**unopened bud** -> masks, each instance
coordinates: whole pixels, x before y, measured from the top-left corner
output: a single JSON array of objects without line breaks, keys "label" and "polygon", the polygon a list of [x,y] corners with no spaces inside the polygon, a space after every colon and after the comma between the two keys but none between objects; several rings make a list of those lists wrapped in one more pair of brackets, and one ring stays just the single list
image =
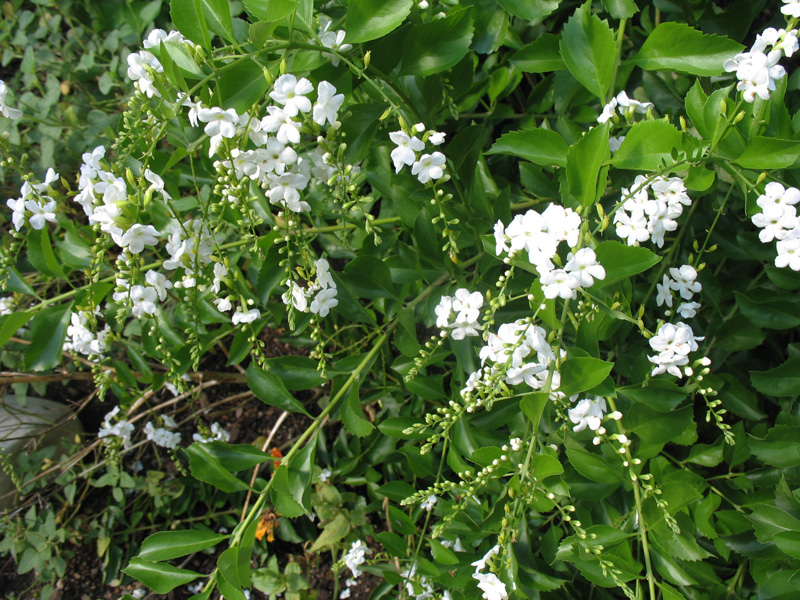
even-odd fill
[{"label": "unopened bud", "polygon": [[735,117],[733,121],[734,124],[739,123],[745,116],[745,111],[741,110]]},{"label": "unopened bud", "polygon": [[367,51],[364,57],[364,69],[367,69],[369,66],[371,58],[371,51]]},{"label": "unopened bud", "polygon": [[761,172],[757,179],[756,184],[761,184],[759,183],[763,182],[767,175],[767,173],[765,172]]},{"label": "unopened bud", "polygon": [[720,110],[721,114],[726,116],[727,114],[727,104],[724,98],[723,97],[720,101]]},{"label": "unopened bud", "polygon": [[680,125],[682,130],[685,131],[687,130],[687,124],[685,118],[682,116],[680,116],[679,119]]}]

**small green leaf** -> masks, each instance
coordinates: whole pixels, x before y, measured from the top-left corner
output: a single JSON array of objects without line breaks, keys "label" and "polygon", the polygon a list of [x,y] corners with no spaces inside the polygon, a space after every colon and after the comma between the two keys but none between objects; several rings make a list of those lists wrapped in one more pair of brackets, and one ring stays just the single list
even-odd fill
[{"label": "small green leaf", "polygon": [[773,539],[775,543],[783,552],[796,559],[800,559],[800,532],[790,531],[792,532],[782,532],[775,535]]},{"label": "small green leaf", "polygon": [[558,8],[559,0],[497,0],[497,3],[511,15],[529,21],[540,20],[552,13]]},{"label": "small green leaf", "polygon": [[310,552],[315,552],[329,548],[344,538],[350,530],[350,524],[344,513],[338,513],[324,528],[310,548]]},{"label": "small green leaf", "polygon": [[723,63],[744,50],[744,46],[725,37],[713,35],[706,35],[684,23],[666,22],[656,27],[647,38],[636,56],[628,61],[646,70],[676,71],[701,76],[711,76],[723,74]]},{"label": "small green leaf", "polygon": [[428,76],[448,69],[456,65],[467,53],[472,41],[474,30],[470,8],[450,9],[445,18],[435,20],[415,26],[406,37],[400,75],[409,75]]},{"label": "small green leaf", "polygon": [[54,252],[47,227],[39,230],[34,229],[29,232],[27,245],[29,262],[39,271],[50,276],[63,279],[65,278],[61,265]]},{"label": "small green leaf", "polygon": [[199,480],[210,484],[225,492],[230,493],[238,491],[247,490],[248,486],[220,464],[219,460],[212,456],[210,452],[205,448],[206,444],[202,443],[195,443],[185,450],[189,457],[190,465],[190,469],[194,477]]},{"label": "small green leaf", "polygon": [[310,416],[302,404],[289,393],[280,377],[274,373],[263,370],[256,366],[254,362],[247,369],[247,381],[248,385],[258,399],[266,404],[280,408],[289,412],[297,412]]},{"label": "small green leaf", "polygon": [[614,366],[613,363],[590,357],[570,358],[564,362],[560,370],[561,376],[561,384],[559,391],[563,393],[568,397],[593,388],[600,384],[609,374]]},{"label": "small green leaf", "polygon": [[556,166],[565,167],[568,147],[561,135],[551,130],[537,128],[507,133],[500,137],[486,154],[509,154],[525,159],[542,166]]},{"label": "small green leaf", "polygon": [[0,348],[22,327],[35,315],[33,313],[23,312],[16,312],[0,317]]},{"label": "small green leaf", "polygon": [[664,162],[670,164],[675,162],[672,157],[673,149],[682,149],[683,135],[674,126],[663,121],[648,120],[635,123],[628,132],[622,144],[611,160],[611,164],[622,169],[652,171],[659,170]]},{"label": "small green leaf", "polygon": [[220,76],[217,89],[221,105],[225,109],[234,108],[240,114],[247,112],[254,104],[262,100],[268,89],[269,85],[264,75],[262,67],[248,58],[242,58],[234,66],[227,70]]},{"label": "small green leaf", "polygon": [[786,468],[800,466],[800,428],[786,425],[778,425],[769,430],[764,440],[749,435],[747,444],[752,453],[764,463],[771,466]]},{"label": "small green leaf", "polygon": [[141,548],[137,556],[143,560],[155,562],[179,558],[214,546],[221,541],[231,536],[218,534],[209,531],[196,529],[198,530],[178,530],[158,532],[147,537],[142,543]]},{"label": "small green leaf", "polygon": [[675,442],[689,429],[695,426],[693,419],[693,407],[689,406],[666,413],[652,409],[642,404],[634,404],[624,415],[623,422],[627,431],[634,433],[644,442],[656,444],[671,442]]},{"label": "small green leaf", "polygon": [[633,402],[644,404],[653,409],[662,412],[670,412],[674,409],[687,397],[688,393],[673,382],[665,379],[654,379],[648,381],[646,387],[636,386],[629,386],[617,388],[617,393]]},{"label": "small green leaf", "polygon": [[600,483],[621,483],[622,479],[622,475],[604,458],[596,454],[591,453],[585,450],[576,442],[572,441],[568,441],[566,449],[566,453],[570,463],[575,469],[579,473],[588,479]]},{"label": "small green leaf", "polygon": [[627,245],[614,241],[607,241],[599,244],[595,250],[598,262],[603,266],[606,272],[605,279],[596,283],[597,286],[603,287],[628,278],[645,271],[659,262],[662,258],[645,248]]},{"label": "small green leaf", "polygon": [[244,0],[243,3],[247,12],[261,21],[274,22],[279,21],[292,14],[298,8],[298,0]]},{"label": "small green leaf", "polygon": [[521,71],[529,73],[542,73],[567,69],[566,65],[561,57],[559,49],[559,39],[557,35],[546,33],[511,56],[510,62]]},{"label": "small green leaf", "polygon": [[778,296],[768,293],[757,295],[753,293],[749,295],[739,292],[734,292],[736,304],[746,318],[757,327],[772,329],[791,329],[800,326],[800,298],[785,294]]},{"label": "small green leaf", "polygon": [[347,7],[346,23],[344,28],[347,33],[346,41],[350,43],[358,43],[365,42],[380,38],[399,27],[409,14],[413,5],[413,0],[348,0]]},{"label": "small green leaf", "polygon": [[370,434],[374,429],[374,427],[364,416],[360,400],[359,388],[353,385],[342,405],[341,410],[342,421],[347,429],[351,433],[359,437],[364,437]]},{"label": "small green leaf", "polygon": [[747,145],[744,151],[734,162],[745,168],[758,170],[767,169],[779,169],[791,167],[798,159],[800,154],[800,141],[778,139],[761,136],[755,136]]},{"label": "small green leaf", "polygon": [[30,320],[31,338],[32,342],[25,351],[24,360],[26,368],[35,371],[41,371],[53,368],[58,365],[61,359],[62,349],[71,318],[72,302],[68,304],[48,307],[37,314]]},{"label": "small green leaf", "polygon": [[139,581],[158,594],[165,594],[179,586],[187,584],[204,575],[190,570],[178,568],[165,563],[147,561],[134,557],[123,572]]},{"label": "small green leaf", "polygon": [[613,82],[616,53],[614,34],[609,25],[591,12],[591,2],[587,2],[576,10],[563,27],[560,43],[561,56],[570,72],[583,86],[604,102]]}]

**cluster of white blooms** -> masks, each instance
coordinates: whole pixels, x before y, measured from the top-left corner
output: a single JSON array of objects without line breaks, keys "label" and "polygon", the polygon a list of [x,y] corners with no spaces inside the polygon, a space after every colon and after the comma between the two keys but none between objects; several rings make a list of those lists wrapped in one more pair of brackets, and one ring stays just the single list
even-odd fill
[{"label": "cluster of white blooms", "polygon": [[120,407],[118,406],[105,415],[103,426],[98,433],[98,438],[113,437],[117,437],[121,439],[126,447],[130,446],[131,442],[131,436],[134,430],[134,426],[130,422],[121,419],[112,425],[111,421],[120,412]]},{"label": "cluster of white blooms", "polygon": [[[790,57],[799,49],[797,29],[779,30],[769,27],[760,34],[749,51],[738,54],[724,63],[724,69],[728,72],[735,72],[738,80],[737,90],[741,91],[744,100],[752,104],[757,96],[763,100],[769,100],[770,92],[776,89],[775,81],[782,79],[786,74],[785,69],[778,63],[783,56]],[[795,0],[784,0],[785,6],[781,9],[784,14],[797,18],[800,14],[800,4]]]},{"label": "cluster of white blooms", "polygon": [[[136,317],[151,316],[158,312],[157,301],[165,301],[167,294],[167,290],[173,287],[172,283],[164,275],[153,270],[148,270],[145,275],[145,285],[137,284],[131,286],[128,280],[121,278],[117,278],[115,291],[112,297],[115,302],[126,303],[130,302],[132,315]],[[124,261],[127,255],[123,253],[121,256]]]},{"label": "cluster of white blooms", "polygon": [[206,437],[198,433],[193,434],[193,442],[206,443],[214,441],[230,442],[230,433],[221,426],[218,422],[214,422],[210,428],[210,436]]},{"label": "cluster of white blooms", "polygon": [[178,426],[173,418],[168,415],[162,415],[162,420],[164,427],[155,428],[151,421],[145,425],[144,430],[147,439],[154,442],[158,446],[170,449],[176,449],[181,441],[181,433],[170,431]]},{"label": "cluster of white blooms", "polygon": [[410,568],[402,571],[400,575],[405,581],[405,588],[409,598],[415,598],[418,600],[428,600],[433,597],[434,590],[433,586],[426,576],[417,575],[417,565],[415,561]]},{"label": "cluster of white blooms", "polygon": [[353,542],[344,559],[345,564],[350,570],[354,578],[358,577],[363,573],[358,567],[366,561],[366,556],[370,549],[360,540],[357,541]]},{"label": "cluster of white blooms", "polygon": [[322,317],[326,317],[332,308],[338,305],[337,295],[338,291],[336,284],[331,275],[327,260],[320,258],[314,262],[316,278],[308,288],[303,288],[293,281],[286,282],[288,289],[282,296],[284,304],[291,305],[297,310],[304,312],[309,311]]},{"label": "cluster of white blooms", "polygon": [[683,301],[676,309],[683,319],[693,318],[701,305],[697,302],[691,301],[694,294],[702,291],[702,284],[696,280],[698,271],[690,265],[683,265],[678,268],[669,268],[670,275],[664,274],[662,282],[657,284],[657,295],[656,300],[658,306],[666,305],[670,309],[673,305],[673,292],[676,292]]},{"label": "cluster of white blooms", "polygon": [[795,205],[800,201],[800,190],[793,187],[787,189],[777,181],[766,184],[764,193],[757,200],[757,204],[763,211],[752,216],[752,222],[761,229],[758,236],[763,243],[769,243],[775,240],[778,254],[775,260],[775,266],[781,268],[788,267],[795,271],[800,271],[800,218],[798,218]]},{"label": "cluster of white blooms", "polygon": [[[411,135],[401,130],[389,134],[390,139],[396,146],[390,154],[396,173],[400,172],[405,165],[410,165],[412,175],[416,175],[421,184],[425,184],[432,180],[441,179],[444,175],[444,165],[446,161],[445,155],[438,151],[424,154],[418,158],[417,153],[424,150],[426,141],[435,146],[441,145],[445,138],[445,133],[431,130],[426,132],[424,123],[417,123],[412,129]],[[423,139],[419,139],[415,134],[425,132]]]},{"label": "cluster of white blooms", "polygon": [[586,399],[580,400],[576,406],[568,410],[568,416],[573,425],[573,432],[579,432],[587,428],[593,431],[597,431],[601,429],[602,422],[607,408],[605,398],[596,396],[594,400]]},{"label": "cluster of white blooms", "polygon": [[505,584],[493,573],[483,573],[490,558],[499,553],[500,548],[497,544],[489,550],[482,558],[470,564],[476,568],[472,577],[478,581],[478,587],[482,592],[482,598],[485,600],[506,600],[508,596]]},{"label": "cluster of white blooms", "polygon": [[6,97],[8,92],[8,88],[4,81],[0,79],[0,114],[9,119],[14,120],[21,118],[23,113],[19,109],[9,106],[6,102]]},{"label": "cluster of white blooms", "polygon": [[434,311],[437,317],[436,326],[442,330],[442,336],[449,331],[452,339],[461,340],[468,336],[479,336],[479,326],[478,321],[484,300],[483,295],[479,292],[471,292],[463,287],[456,291],[454,296],[443,296]]},{"label": "cluster of white blooms", "polygon": [[169,236],[166,246],[170,258],[163,262],[163,267],[168,270],[175,270],[183,267],[184,274],[181,280],[175,284],[175,287],[191,288],[197,285],[197,269],[202,265],[208,265],[212,263],[212,246],[214,241],[211,233],[201,219],[189,219],[181,226],[175,227]]},{"label": "cluster of white blooms", "polygon": [[46,193],[51,185],[58,180],[59,175],[50,167],[46,173],[44,182],[35,184],[25,181],[21,187],[19,199],[7,199],[7,206],[13,211],[12,220],[15,230],[19,231],[27,220],[31,228],[38,230],[44,229],[45,221],[56,222],[55,211],[57,207],[56,201]]},{"label": "cluster of white blooms", "polygon": [[162,42],[180,42],[193,49],[195,44],[176,31],[166,32],[160,29],[154,29],[143,41],[144,50],[129,54],[127,58],[128,67],[126,76],[133,81],[135,87],[149,98],[162,97],[154,84],[154,74],[163,72],[163,66],[157,57],[149,50],[158,48]]},{"label": "cluster of white blooms", "polygon": [[621,91],[617,96],[611,99],[609,103],[605,105],[601,114],[596,121],[601,124],[606,122],[612,118],[615,113],[615,109],[618,110],[619,114],[625,116],[627,120],[635,113],[645,114],[649,111],[653,109],[654,105],[649,102],[642,102],[629,98],[625,91]]},{"label": "cluster of white blooms", "polygon": [[654,376],[666,372],[680,378],[684,373],[688,376],[692,374],[692,368],[687,366],[682,373],[680,368],[689,364],[688,353],[699,350],[697,341],[702,341],[704,337],[696,337],[689,325],[680,322],[676,324],[665,323],[660,326],[656,334],[649,341],[651,348],[659,354],[648,356],[648,360],[656,365],[650,374]]},{"label": "cluster of white blooms", "polygon": [[[352,45],[344,42],[347,33],[343,30],[339,30],[335,31],[331,30],[332,20],[324,15],[319,15],[319,22],[320,27],[317,34],[321,45],[334,51],[342,54],[347,52],[352,49]],[[322,56],[331,60],[331,64],[335,67],[340,63],[340,58],[336,54],[324,52]]]},{"label": "cluster of white blooms", "polygon": [[578,243],[581,221],[580,217],[573,209],[551,204],[540,214],[532,209],[521,215],[516,215],[507,228],[500,220],[494,226],[494,233],[497,256],[507,255],[504,262],[510,262],[519,252],[526,251],[529,262],[537,268],[545,297],[549,299],[560,297],[565,299],[576,297],[577,290],[592,286],[595,279],[605,279],[605,269],[598,263],[594,249],[582,248],[569,253],[564,269],[556,269],[553,261],[561,242],[565,240],[570,248],[575,249]]},{"label": "cluster of white blooms", "polygon": [[[642,242],[651,240],[659,247],[663,247],[665,234],[678,228],[676,219],[681,216],[684,206],[691,206],[691,200],[681,179],[676,177],[667,178],[660,176],[650,182],[646,176],[638,175],[631,187],[622,189],[622,204],[615,214],[616,234],[631,246],[637,246]],[[654,197],[650,197],[651,190]]]},{"label": "cluster of white blooms", "polygon": [[8,315],[13,313],[17,304],[13,296],[6,296],[4,297],[0,297],[0,316]]},{"label": "cluster of white blooms", "polygon": [[63,346],[63,351],[73,351],[88,356],[96,356],[101,359],[107,350],[107,338],[111,332],[107,323],[103,330],[99,331],[95,334],[87,327],[89,323],[88,315],[83,312],[71,314],[71,323],[67,330],[67,334]]}]

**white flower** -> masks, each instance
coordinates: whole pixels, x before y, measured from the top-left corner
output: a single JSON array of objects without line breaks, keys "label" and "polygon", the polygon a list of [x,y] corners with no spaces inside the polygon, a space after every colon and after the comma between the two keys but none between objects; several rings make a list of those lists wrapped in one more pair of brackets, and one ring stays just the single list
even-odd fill
[{"label": "white flower", "polygon": [[369,551],[369,548],[359,540],[353,543],[345,558],[345,564],[351,571],[354,577],[359,577],[362,572],[358,567],[366,561],[366,555]]},{"label": "white flower", "polygon": [[310,100],[304,96],[313,91],[313,86],[310,81],[305,78],[298,80],[293,74],[283,74],[275,81],[273,91],[269,94],[272,99],[284,106],[283,112],[292,118],[300,112],[306,113],[310,111],[312,107]]},{"label": "white flower", "polygon": [[680,322],[676,324],[668,323],[663,324],[649,341],[651,348],[659,353],[654,356],[648,356],[648,360],[657,366],[651,372],[652,376],[667,372],[677,377],[681,377],[682,373],[679,367],[688,364],[688,354],[698,349],[697,341],[704,339],[695,337],[690,326],[684,323]]},{"label": "white flower", "polygon": [[285,305],[291,304],[296,310],[303,312],[308,311],[308,298],[304,289],[292,281],[288,281],[287,284],[288,289],[281,297]]},{"label": "white flower", "polygon": [[[335,32],[331,31],[326,31],[320,32],[320,43],[327,48],[343,53],[347,52],[352,49],[352,45],[348,43],[343,43],[347,33],[343,30],[339,30]],[[330,59],[333,66],[339,66],[340,58],[334,54],[330,53],[322,53],[322,56]]]},{"label": "white flower", "polygon": [[313,121],[322,126],[327,121],[331,126],[335,125],[339,108],[342,106],[345,98],[344,94],[336,94],[336,89],[333,85],[326,81],[322,81],[318,86],[318,98],[313,107]]},{"label": "white flower", "polygon": [[144,178],[152,184],[148,189],[148,191],[156,191],[162,194],[164,201],[167,201],[171,199],[171,195],[165,191],[164,186],[165,185],[163,179],[158,175],[149,169],[144,169]]},{"label": "white flower", "polygon": [[413,165],[416,160],[416,152],[420,151],[424,149],[424,143],[415,136],[410,137],[402,131],[396,131],[389,134],[390,140],[398,146],[390,154],[396,173],[399,173],[404,165]]},{"label": "white flower", "polygon": [[4,81],[0,80],[0,114],[9,119],[14,120],[21,118],[23,113],[19,109],[9,106],[6,102],[6,96],[8,92],[8,89]]},{"label": "white flower", "polygon": [[795,271],[800,271],[800,237],[794,237],[779,241],[776,244],[778,255],[775,260],[775,267],[782,268],[788,267]]},{"label": "white flower", "polygon": [[633,112],[642,113],[642,114],[646,113],[655,106],[649,102],[640,102],[634,99],[628,98],[626,91],[622,91],[615,97],[618,103],[620,108],[621,113],[627,112],[621,110],[621,108],[626,108]]},{"label": "white flower", "polygon": [[678,314],[683,318],[687,319],[695,317],[697,310],[702,306],[696,302],[684,302],[679,305],[677,309]]},{"label": "white flower", "polygon": [[437,146],[442,144],[445,140],[446,133],[442,132],[434,132],[429,136],[428,140],[432,145]]},{"label": "white flower", "polygon": [[664,304],[668,307],[672,307],[673,303],[673,299],[670,285],[671,281],[669,277],[665,274],[661,283],[656,283],[657,293],[656,301],[658,306]]},{"label": "white flower", "polygon": [[160,301],[165,301],[167,294],[167,290],[173,287],[172,281],[167,280],[166,276],[152,269],[146,272],[145,277],[146,282],[157,292]]},{"label": "white flower", "polygon": [[478,581],[478,586],[482,593],[483,600],[506,600],[508,597],[505,584],[493,573],[484,574],[480,573],[475,573],[472,577]]},{"label": "white flower", "polygon": [[206,124],[203,132],[212,137],[218,135],[224,138],[233,138],[236,134],[239,117],[235,109],[232,108],[225,110],[219,107],[214,107],[210,108],[200,108],[197,112],[198,120]]},{"label": "white flower", "polygon": [[326,468],[321,471],[321,472],[318,477],[319,481],[323,483],[326,483],[330,478],[332,474],[330,469]]},{"label": "white flower", "polygon": [[575,407],[568,410],[569,419],[574,423],[573,431],[579,432],[588,427],[591,431],[596,431],[600,428],[606,407],[605,399],[601,397],[597,397],[593,400],[585,399],[579,401]]},{"label": "white flower", "polygon": [[170,449],[176,449],[181,441],[181,434],[178,432],[172,432],[164,428],[155,428],[151,422],[148,422],[144,429],[147,439],[154,442],[158,446]]},{"label": "white flower", "polygon": [[268,106],[267,110],[269,114],[261,120],[261,127],[263,131],[276,134],[278,141],[284,144],[291,143],[296,144],[300,142],[300,135],[299,130],[301,123],[294,121],[283,109],[273,106]]},{"label": "white flower", "polygon": [[565,271],[573,276],[583,288],[591,287],[594,283],[595,278],[601,280],[605,278],[605,271],[603,266],[598,263],[594,250],[587,248],[582,248],[574,254],[570,253],[567,258],[567,262],[565,266]]},{"label": "white flower", "polygon": [[671,289],[677,291],[684,300],[691,300],[693,294],[702,291],[702,285],[695,281],[697,277],[697,271],[690,265],[683,265],[679,268],[670,268],[670,273],[672,280],[669,284]]},{"label": "white flower", "polygon": [[232,316],[232,321],[234,325],[246,323],[250,323],[260,318],[261,314],[259,310],[255,308],[248,311],[244,312],[242,308],[238,308]]},{"label": "white flower", "polygon": [[157,307],[155,303],[158,298],[158,294],[155,288],[136,285],[130,288],[129,296],[132,302],[132,312],[133,316],[140,317],[153,314],[157,311]]},{"label": "white flower", "polygon": [[314,262],[316,273],[316,279],[317,283],[322,289],[331,288],[336,288],[336,285],[330,273],[328,261],[323,258],[320,258]]},{"label": "white flower", "polygon": [[800,18],[800,0],[782,0],[784,4],[781,8],[781,12],[786,15],[795,18]]},{"label": "white flower", "polygon": [[610,100],[610,102],[604,106],[602,112],[597,118],[597,122],[601,124],[606,122],[614,116],[618,103],[616,96]]},{"label": "white flower", "polygon": [[555,269],[541,274],[540,280],[545,298],[552,299],[559,297],[566,299],[571,299],[576,297],[576,290],[580,285],[576,277],[570,273],[562,269]]},{"label": "white flower", "polygon": [[442,153],[437,151],[432,154],[425,154],[416,162],[412,166],[412,175],[417,175],[419,182],[424,184],[431,180],[437,180],[443,177],[444,172],[442,166],[446,161],[446,157]]},{"label": "white flower", "polygon": [[212,301],[220,312],[226,312],[232,309],[232,303],[230,298],[218,298]]},{"label": "white flower", "polygon": [[45,225],[45,221],[56,222],[55,212],[57,205],[55,201],[51,200],[43,205],[33,200],[29,200],[25,202],[25,208],[32,213],[29,219],[29,223],[32,228],[38,230],[43,229]]},{"label": "white flower", "polygon": [[25,205],[26,201],[22,198],[17,199],[8,199],[6,205],[13,211],[12,216],[12,220],[15,230],[19,231],[25,223],[26,214],[25,209]]},{"label": "white flower", "polygon": [[121,244],[122,247],[127,247],[129,252],[133,254],[140,254],[143,250],[145,246],[153,246],[157,244],[160,233],[151,225],[145,226],[137,223],[132,226],[126,231],[122,237]]},{"label": "white flower", "polygon": [[310,306],[310,311],[324,318],[329,314],[330,310],[338,305],[338,301],[336,298],[337,292],[336,288],[322,289],[319,293],[317,293]]},{"label": "white flower", "polygon": [[429,495],[421,504],[421,508],[428,512],[432,510],[437,503],[438,499],[435,495]]}]

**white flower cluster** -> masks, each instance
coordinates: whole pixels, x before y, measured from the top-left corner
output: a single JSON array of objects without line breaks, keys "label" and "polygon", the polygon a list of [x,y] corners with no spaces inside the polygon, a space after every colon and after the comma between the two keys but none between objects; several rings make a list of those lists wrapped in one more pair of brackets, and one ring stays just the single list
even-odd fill
[{"label": "white flower cluster", "polygon": [[[319,22],[320,28],[317,34],[321,45],[334,51],[342,54],[347,52],[352,49],[352,45],[348,43],[343,43],[347,33],[343,30],[331,31],[332,20],[324,15],[319,15]],[[322,56],[331,60],[331,64],[335,67],[340,63],[340,59],[336,54],[324,52]]]},{"label": "white flower cluster", "polygon": [[[131,286],[128,280],[121,278],[117,278],[115,291],[112,297],[115,302],[125,303],[130,302],[132,315],[138,317],[151,316],[158,312],[157,301],[165,301],[168,290],[174,286],[164,275],[153,270],[148,270],[145,275],[145,285],[138,284]],[[125,259],[126,255],[122,253],[121,260]]]},{"label": "white flower cluster", "polygon": [[175,283],[175,287],[191,288],[197,286],[197,268],[202,265],[208,265],[212,263],[212,247],[214,241],[211,233],[201,219],[189,219],[181,226],[175,227],[169,236],[166,246],[170,258],[163,262],[163,268],[172,271],[183,267],[184,274],[180,282]]},{"label": "white flower cluster", "polygon": [[[189,118],[196,127],[198,122],[205,123],[204,132],[210,136],[209,157],[218,152],[223,139],[232,139],[246,134],[256,148],[244,150],[233,148],[229,157],[215,163],[216,167],[235,174],[238,181],[245,178],[256,182],[266,191],[271,203],[297,213],[311,211],[310,205],[302,199],[300,192],[306,189],[312,175],[320,182],[327,183],[335,171],[329,154],[318,150],[309,154],[307,159],[301,158],[291,144],[300,144],[302,121],[297,117],[310,112],[312,121],[322,128],[326,124],[335,129],[339,127],[338,112],[344,101],[344,94],[337,94],[334,86],[325,80],[317,85],[317,100],[313,105],[307,95],[315,91],[312,83],[304,78],[297,79],[293,74],[283,74],[275,81],[270,96],[279,106],[267,106],[267,115],[259,119],[248,114],[238,115],[234,109],[208,108],[197,102],[184,101],[190,108]],[[232,202],[237,202],[234,190],[229,185],[222,195]]]},{"label": "white flower cluster", "polygon": [[46,173],[44,182],[35,184],[25,181],[21,187],[20,198],[7,200],[7,205],[13,212],[11,221],[18,232],[28,219],[29,226],[37,231],[43,229],[46,221],[56,222],[55,211],[58,205],[53,198],[45,193],[54,182],[58,181],[59,175],[50,167]]},{"label": "white flower cluster", "polygon": [[627,119],[635,113],[646,114],[655,106],[649,102],[642,102],[629,98],[625,91],[621,91],[617,96],[611,99],[609,103],[605,105],[601,114],[596,121],[601,124],[606,122],[614,116],[616,110]]},{"label": "white flower cluster", "polygon": [[697,302],[691,301],[694,294],[702,291],[702,284],[696,280],[697,272],[695,268],[687,264],[677,268],[670,268],[669,275],[665,274],[661,283],[657,284],[657,295],[656,300],[658,306],[666,305],[670,309],[673,305],[673,292],[677,292],[683,301],[677,308],[677,312],[685,319],[693,318],[701,305]]},{"label": "white flower cluster", "polygon": [[103,426],[98,433],[98,438],[113,437],[117,437],[121,439],[125,447],[131,446],[131,436],[134,430],[134,426],[130,422],[121,419],[112,425],[111,422],[120,411],[120,407],[118,406],[105,415]]},{"label": "white flower cluster", "polygon": [[88,356],[94,356],[102,358],[107,350],[107,338],[111,332],[107,323],[103,330],[99,331],[95,334],[86,326],[89,324],[88,314],[81,312],[71,314],[71,323],[67,330],[67,334],[63,346],[63,351],[73,351]]},{"label": "white flower cluster", "polygon": [[600,430],[607,407],[605,398],[601,397],[595,397],[594,400],[586,399],[580,400],[576,406],[568,410],[568,416],[573,425],[573,431],[578,432],[582,431],[588,427],[591,431],[596,431]]},{"label": "white flower cluster", "polygon": [[[647,177],[638,175],[629,189],[622,188],[622,206],[615,212],[614,223],[616,227],[616,234],[631,246],[636,246],[651,239],[659,248],[663,247],[665,233],[677,230],[677,220],[683,212],[683,206],[691,206],[691,200],[681,179],[676,177],[665,178],[660,176],[649,182]],[[654,197],[650,197],[651,190]]]},{"label": "white flower cluster", "polygon": [[764,244],[775,240],[778,254],[775,260],[775,266],[781,268],[788,267],[795,271],[800,271],[800,218],[798,218],[795,205],[800,201],[800,190],[793,187],[787,189],[778,182],[770,182],[765,187],[765,192],[757,198],[757,203],[763,211],[752,216],[752,222],[761,229],[759,233],[759,238]]},{"label": "white flower cluster", "polygon": [[479,292],[471,292],[463,287],[456,291],[454,296],[443,296],[434,311],[437,317],[436,326],[442,330],[443,336],[449,331],[452,338],[456,340],[461,340],[468,336],[479,336],[479,326],[478,321],[484,300],[483,295]]},{"label": "white flower cluster", "polygon": [[0,316],[3,316],[11,314],[14,312],[17,304],[13,296],[5,296],[0,298]]},{"label": "white flower cluster", "polygon": [[[735,72],[738,80],[737,89],[742,92],[743,99],[751,104],[757,96],[763,100],[769,100],[770,92],[776,89],[775,81],[782,79],[786,74],[785,69],[777,63],[783,56],[790,57],[798,50],[798,29],[787,30],[782,29],[778,30],[770,27],[759,34],[750,51],[738,54],[733,58],[725,61],[723,66],[726,72]],[[800,12],[800,4],[795,0],[784,0],[785,6],[781,8],[783,13],[796,18]]]},{"label": "white flower cluster", "polygon": [[504,261],[509,262],[517,253],[525,251],[530,263],[536,267],[545,297],[549,299],[560,297],[565,299],[576,297],[577,290],[592,286],[595,279],[605,279],[605,270],[597,261],[595,251],[587,247],[569,253],[564,269],[556,269],[553,261],[561,242],[566,241],[569,247],[574,249],[578,244],[581,221],[580,217],[573,209],[551,204],[541,214],[531,209],[522,215],[516,215],[507,228],[500,220],[495,224],[494,231],[497,255],[508,254]]},{"label": "white flower cluster", "polygon": [[154,84],[154,73],[163,73],[163,66],[157,57],[148,50],[159,47],[161,42],[168,42],[173,41],[185,44],[191,51],[196,45],[176,31],[166,32],[160,29],[154,29],[143,41],[144,50],[129,54],[127,58],[128,67],[127,76],[134,82],[134,86],[149,98],[162,97]]},{"label": "white flower cluster", "polygon": [[[316,274],[316,280],[307,288],[303,288],[293,281],[285,282],[289,289],[281,296],[284,304],[291,305],[297,310],[303,312],[309,311],[322,317],[326,317],[332,308],[338,305],[337,295],[338,291],[336,284],[331,275],[327,260],[320,258],[314,262]],[[313,297],[312,302],[308,301]]]},{"label": "white flower cluster", "polygon": [[416,562],[411,565],[410,569],[403,570],[400,575],[405,581],[405,588],[409,598],[415,598],[418,600],[430,600],[433,596],[434,590],[433,586],[426,576],[417,575],[417,566]]},{"label": "white flower cluster", "polygon": [[[447,162],[445,155],[438,151],[428,154],[424,154],[418,158],[417,153],[424,150],[426,140],[436,147],[444,143],[445,133],[431,130],[426,132],[424,123],[419,123],[413,126],[412,136],[401,130],[389,134],[390,139],[396,146],[390,154],[396,173],[400,172],[405,165],[410,165],[412,175],[416,175],[421,184],[425,184],[432,180],[441,179],[444,175],[443,165]],[[419,139],[415,134],[425,132],[423,139]]]},{"label": "white flower cluster", "polygon": [[344,559],[346,565],[350,570],[354,578],[358,577],[363,573],[358,567],[366,561],[366,555],[369,551],[369,548],[360,540],[353,542]]},{"label": "white flower cluster", "polygon": [[230,433],[221,426],[218,422],[214,422],[210,428],[210,434],[209,438],[198,433],[193,434],[193,442],[206,443],[214,441],[230,442]]},{"label": "white flower cluster", "polygon": [[[648,355],[648,360],[656,365],[650,374],[654,376],[666,372],[677,377],[681,377],[685,374],[689,377],[692,373],[692,368],[687,366],[682,372],[680,368],[689,363],[688,354],[699,349],[697,342],[705,338],[695,336],[691,327],[682,322],[676,324],[665,323],[660,326],[656,334],[649,341],[651,348],[659,353],[652,356]],[[706,358],[704,364],[711,364]]]},{"label": "white flower cluster", "polygon": [[493,573],[483,573],[487,566],[487,562],[495,555],[499,553],[500,547],[496,545],[485,554],[483,558],[470,564],[476,568],[472,577],[478,581],[478,587],[482,592],[482,598],[485,600],[506,600],[508,596],[505,584]]},{"label": "white flower cluster", "polygon": [[144,430],[147,439],[154,442],[158,446],[170,449],[176,449],[181,441],[181,433],[170,431],[178,426],[173,418],[168,415],[162,415],[162,420],[164,427],[155,428],[151,421],[145,425]]},{"label": "white flower cluster", "polygon": [[4,81],[0,79],[0,114],[9,119],[14,120],[21,118],[23,113],[19,109],[9,106],[6,102],[6,97],[8,92],[8,88]]}]

